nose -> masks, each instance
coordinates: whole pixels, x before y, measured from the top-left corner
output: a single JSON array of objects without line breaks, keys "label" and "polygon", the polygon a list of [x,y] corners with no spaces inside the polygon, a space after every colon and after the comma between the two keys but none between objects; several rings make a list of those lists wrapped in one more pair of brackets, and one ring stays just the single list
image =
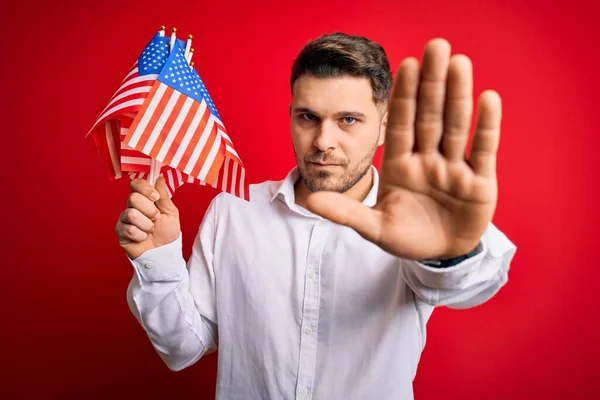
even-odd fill
[{"label": "nose", "polygon": [[337,127],[334,125],[327,122],[329,121],[323,121],[317,129],[317,134],[313,143],[313,145],[321,151],[325,152],[331,149],[334,149],[337,141],[336,137],[337,133]]}]

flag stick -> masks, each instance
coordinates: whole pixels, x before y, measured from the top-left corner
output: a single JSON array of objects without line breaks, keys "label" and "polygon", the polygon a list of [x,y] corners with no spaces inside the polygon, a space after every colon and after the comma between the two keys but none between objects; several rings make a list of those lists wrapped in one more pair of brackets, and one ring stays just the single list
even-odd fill
[{"label": "flag stick", "polygon": [[191,48],[193,37],[194,36],[190,34],[188,37],[186,44],[185,52],[186,60],[189,64],[191,57],[191,52],[192,54],[194,50]]},{"label": "flag stick", "polygon": [[177,30],[176,28],[172,28],[171,38],[170,45],[171,52],[175,44],[176,40],[176,34]]}]

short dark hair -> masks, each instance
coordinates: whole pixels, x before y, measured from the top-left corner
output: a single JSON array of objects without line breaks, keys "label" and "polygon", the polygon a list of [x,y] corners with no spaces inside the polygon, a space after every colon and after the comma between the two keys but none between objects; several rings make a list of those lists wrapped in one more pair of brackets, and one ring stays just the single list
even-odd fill
[{"label": "short dark hair", "polygon": [[354,36],[339,32],[323,35],[310,41],[302,48],[293,64],[290,82],[290,86],[293,91],[294,82],[302,75],[310,75],[321,78],[348,76],[369,78],[373,92],[373,100],[376,105],[386,102],[389,98],[392,86],[392,74],[386,53],[382,46],[377,43],[362,36]]}]

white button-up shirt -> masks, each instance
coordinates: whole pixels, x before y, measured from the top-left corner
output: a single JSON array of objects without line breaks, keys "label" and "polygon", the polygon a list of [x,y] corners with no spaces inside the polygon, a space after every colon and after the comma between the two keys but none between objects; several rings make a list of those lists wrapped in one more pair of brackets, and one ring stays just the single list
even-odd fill
[{"label": "white button-up shirt", "polygon": [[[466,308],[481,304],[495,294],[507,281],[507,272],[516,247],[491,223],[482,238],[483,252],[452,267],[438,268],[392,256],[351,229],[328,221],[297,205],[294,196],[294,184],[300,175],[295,167],[284,180],[251,185],[251,203],[222,192],[213,199],[204,217],[187,264],[182,255],[181,236],[173,243],[148,251],[131,262],[135,272],[128,289],[129,306],[170,370],[182,370],[218,348],[218,379],[216,391],[218,399],[307,399],[320,400],[343,399],[413,399],[412,384],[426,337],[426,323],[435,306]],[[377,199],[378,173],[373,166],[374,184],[363,204],[374,205]]]}]

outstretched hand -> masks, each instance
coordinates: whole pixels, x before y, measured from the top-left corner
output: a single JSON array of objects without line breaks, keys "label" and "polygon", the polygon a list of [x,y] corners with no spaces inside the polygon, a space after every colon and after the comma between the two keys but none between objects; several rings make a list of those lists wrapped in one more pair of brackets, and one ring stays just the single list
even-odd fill
[{"label": "outstretched hand", "polygon": [[501,98],[495,91],[484,91],[479,98],[475,131],[469,157],[465,153],[468,141],[473,109],[473,82],[471,61],[464,55],[451,56],[450,44],[442,39],[435,39],[426,44],[421,67],[415,58],[407,58],[400,65],[390,102],[377,203],[372,208],[333,191],[312,193],[307,200],[307,208],[327,219],[350,227],[391,254],[410,259],[444,259],[466,254],[477,246],[495,211],[497,199],[496,159],[500,136],[501,114]]}]

